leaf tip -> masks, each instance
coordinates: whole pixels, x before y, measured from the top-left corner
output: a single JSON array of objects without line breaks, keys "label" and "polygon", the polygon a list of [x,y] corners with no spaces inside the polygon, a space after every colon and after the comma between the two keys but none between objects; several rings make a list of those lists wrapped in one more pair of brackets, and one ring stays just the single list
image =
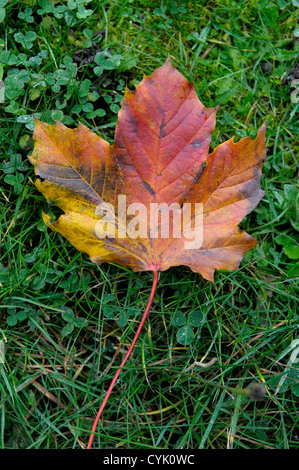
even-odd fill
[{"label": "leaf tip", "polygon": [[51,226],[51,217],[43,211],[42,212],[42,217],[45,224],[49,227]]},{"label": "leaf tip", "polygon": [[266,129],[267,123],[265,120],[264,122],[260,128],[259,128],[258,132],[258,136],[261,135],[263,137],[267,136],[266,135]]},{"label": "leaf tip", "polygon": [[169,52],[168,53],[165,63],[171,63],[171,56]]}]

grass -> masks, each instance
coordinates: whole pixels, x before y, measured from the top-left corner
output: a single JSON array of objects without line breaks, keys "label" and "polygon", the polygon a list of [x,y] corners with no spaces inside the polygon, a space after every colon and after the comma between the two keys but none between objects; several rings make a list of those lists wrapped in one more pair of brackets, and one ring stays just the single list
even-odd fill
[{"label": "grass", "polygon": [[[113,265],[96,266],[71,246],[58,234],[50,233],[41,220],[41,210],[54,212],[34,186],[34,171],[26,159],[32,148],[33,115],[52,124],[57,119],[72,127],[79,120],[111,142],[120,102],[126,85],[131,89],[146,75],[162,64],[169,53],[175,66],[190,80],[194,80],[199,97],[206,106],[220,105],[211,148],[232,137],[254,136],[259,126],[267,120],[267,161],[264,166],[262,184],[266,194],[256,210],[242,222],[242,227],[259,241],[258,246],[247,254],[236,272],[217,271],[214,285],[184,267],[163,271],[148,320],[130,359],[121,374],[103,414],[94,443],[94,447],[130,449],[227,449],[285,449],[298,447],[298,294],[298,139],[298,108],[294,71],[298,65],[298,2],[285,0],[240,2],[146,1],[10,1],[1,8],[0,70],[5,86],[5,101],[0,104],[1,249],[0,262],[0,338],[5,346],[5,363],[0,366],[0,448],[68,449],[86,447],[93,420],[111,380],[134,335],[150,292],[152,277],[150,273],[135,274]],[[263,384],[267,393],[262,401],[255,401],[231,391],[229,387],[245,390],[253,381]],[[96,52],[109,51],[104,68],[92,61]],[[186,347],[182,340],[183,328],[188,322],[194,337]],[[191,367],[196,361],[208,362],[213,358],[218,359],[207,368]]]}]

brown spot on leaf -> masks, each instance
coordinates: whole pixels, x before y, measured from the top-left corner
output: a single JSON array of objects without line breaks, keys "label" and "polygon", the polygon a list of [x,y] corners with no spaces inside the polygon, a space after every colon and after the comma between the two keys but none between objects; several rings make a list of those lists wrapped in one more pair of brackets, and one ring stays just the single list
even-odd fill
[{"label": "brown spot on leaf", "polygon": [[201,166],[201,167],[197,173],[193,180],[193,181],[195,185],[198,181],[203,172],[206,165],[206,162],[202,162],[204,163]]},{"label": "brown spot on leaf", "polygon": [[146,190],[153,196],[155,195],[155,192],[154,191],[148,183],[144,181],[142,181],[142,183]]},{"label": "brown spot on leaf", "polygon": [[190,144],[194,147],[193,148],[199,149],[197,148],[201,148],[202,142],[204,140],[200,139],[197,139],[195,140]]}]

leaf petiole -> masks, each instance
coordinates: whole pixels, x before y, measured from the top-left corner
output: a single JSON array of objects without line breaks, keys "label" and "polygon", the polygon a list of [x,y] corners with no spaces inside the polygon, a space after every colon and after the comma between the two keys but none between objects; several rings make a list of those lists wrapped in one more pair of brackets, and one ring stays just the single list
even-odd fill
[{"label": "leaf petiole", "polygon": [[153,301],[158,281],[159,275],[159,271],[154,271],[153,282],[151,291],[147,306],[144,312],[140,323],[130,346],[123,360],[120,365],[120,368],[116,372],[113,378],[103,401],[94,421],[88,443],[87,449],[91,449],[98,422],[100,417],[109,398],[113,388],[119,376],[122,369],[126,363],[132,352],[136,342],[137,341],[145,322]]}]

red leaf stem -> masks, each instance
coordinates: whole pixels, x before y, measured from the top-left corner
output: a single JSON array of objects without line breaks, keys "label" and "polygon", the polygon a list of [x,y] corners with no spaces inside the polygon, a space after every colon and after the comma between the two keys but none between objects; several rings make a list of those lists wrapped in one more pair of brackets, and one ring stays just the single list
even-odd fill
[{"label": "red leaf stem", "polygon": [[153,301],[158,281],[159,276],[159,272],[155,270],[154,274],[152,287],[148,303],[142,317],[141,321],[137,330],[130,346],[123,360],[120,365],[120,368],[116,372],[113,378],[103,401],[94,421],[91,432],[88,444],[87,449],[91,449],[94,437],[99,419],[109,398],[113,388],[119,376],[122,369],[126,363],[132,352],[136,342],[137,341],[145,322]]}]

